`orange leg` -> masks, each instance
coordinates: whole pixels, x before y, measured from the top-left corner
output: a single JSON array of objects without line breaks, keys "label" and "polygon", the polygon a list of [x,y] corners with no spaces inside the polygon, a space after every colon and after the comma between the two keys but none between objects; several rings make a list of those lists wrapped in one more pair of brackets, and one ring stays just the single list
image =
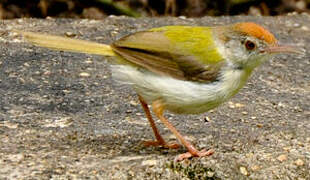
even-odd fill
[{"label": "orange leg", "polygon": [[159,133],[159,132],[152,117],[149,109],[148,106],[141,96],[139,96],[139,100],[142,106],[146,116],[149,121],[153,131],[156,138],[156,141],[148,141],[144,142],[144,145],[149,146],[161,146],[166,148],[170,148],[174,149],[179,148],[179,144],[167,144]]},{"label": "orange leg", "polygon": [[180,161],[191,157],[200,157],[212,155],[214,152],[215,151],[211,149],[207,151],[205,150],[198,151],[191,143],[186,140],[185,139],[170,122],[163,116],[164,108],[160,101],[154,101],[152,105],[153,110],[156,115],[164,124],[177,138],[187,149],[188,151],[187,153],[181,154],[177,157],[176,156],[176,161]]}]

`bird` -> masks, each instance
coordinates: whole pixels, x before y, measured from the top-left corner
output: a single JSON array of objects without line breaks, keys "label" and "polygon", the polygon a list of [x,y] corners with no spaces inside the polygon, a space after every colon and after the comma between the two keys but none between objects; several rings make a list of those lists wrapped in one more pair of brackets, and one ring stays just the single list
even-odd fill
[{"label": "bird", "polygon": [[281,53],[300,53],[298,47],[280,44],[273,34],[260,25],[252,22],[239,22],[233,24],[217,26],[185,26],[176,25],[157,27],[137,32],[124,36],[108,45],[89,41],[32,32],[16,31],[24,36],[24,38],[35,45],[56,50],[101,55],[110,57],[112,77],[118,82],[129,85],[136,91],[138,98],[153,131],[156,140],[143,142],[147,146],[158,146],[166,148],[180,148],[179,144],[166,142],[160,133],[151,114],[149,104],[158,119],[172,132],[187,151],[177,156],[175,160],[180,161],[188,158],[209,156],[214,153],[213,149],[198,150],[187,140],[183,136],[163,114],[167,111],[177,114],[200,114],[215,108],[235,95],[246,83],[255,68],[275,55]]}]

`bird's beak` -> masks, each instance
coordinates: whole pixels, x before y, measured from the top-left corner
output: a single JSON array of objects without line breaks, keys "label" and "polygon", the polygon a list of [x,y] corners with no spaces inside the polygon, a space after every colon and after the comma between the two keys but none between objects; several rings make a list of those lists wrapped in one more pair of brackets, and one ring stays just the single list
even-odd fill
[{"label": "bird's beak", "polygon": [[299,54],[303,54],[305,53],[304,49],[301,48],[296,46],[288,45],[284,45],[278,44],[274,46],[270,46],[264,49],[263,52],[270,53],[270,54],[279,53],[290,53]]}]

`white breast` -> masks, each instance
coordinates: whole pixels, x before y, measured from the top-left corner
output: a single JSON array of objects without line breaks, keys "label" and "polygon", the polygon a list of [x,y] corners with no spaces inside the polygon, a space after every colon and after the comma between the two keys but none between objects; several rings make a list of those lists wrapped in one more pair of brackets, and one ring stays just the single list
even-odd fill
[{"label": "white breast", "polygon": [[195,114],[205,112],[214,108],[235,94],[243,85],[246,80],[247,76],[242,70],[229,70],[222,72],[222,75],[219,81],[212,83],[205,84],[196,82],[179,80],[164,76],[160,76],[150,72],[142,72],[132,67],[124,65],[114,65],[112,68],[113,76],[116,80],[126,84],[132,85],[139,95],[140,95],[150,104],[154,101],[159,99],[164,103],[167,110],[177,113]]}]

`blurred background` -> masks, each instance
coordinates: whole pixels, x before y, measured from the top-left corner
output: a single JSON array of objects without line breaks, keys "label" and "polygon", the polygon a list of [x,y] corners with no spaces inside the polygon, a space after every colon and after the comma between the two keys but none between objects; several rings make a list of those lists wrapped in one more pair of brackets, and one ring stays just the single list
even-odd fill
[{"label": "blurred background", "polygon": [[26,17],[34,17],[39,18],[54,17],[77,18],[100,19],[110,15],[124,15],[134,17],[173,16],[200,17],[201,16],[240,15],[253,15],[272,16],[285,14],[291,12],[295,12],[300,13],[305,12],[310,14],[310,0],[228,0],[86,0],[5,0],[0,0],[0,19],[8,19]]}]

